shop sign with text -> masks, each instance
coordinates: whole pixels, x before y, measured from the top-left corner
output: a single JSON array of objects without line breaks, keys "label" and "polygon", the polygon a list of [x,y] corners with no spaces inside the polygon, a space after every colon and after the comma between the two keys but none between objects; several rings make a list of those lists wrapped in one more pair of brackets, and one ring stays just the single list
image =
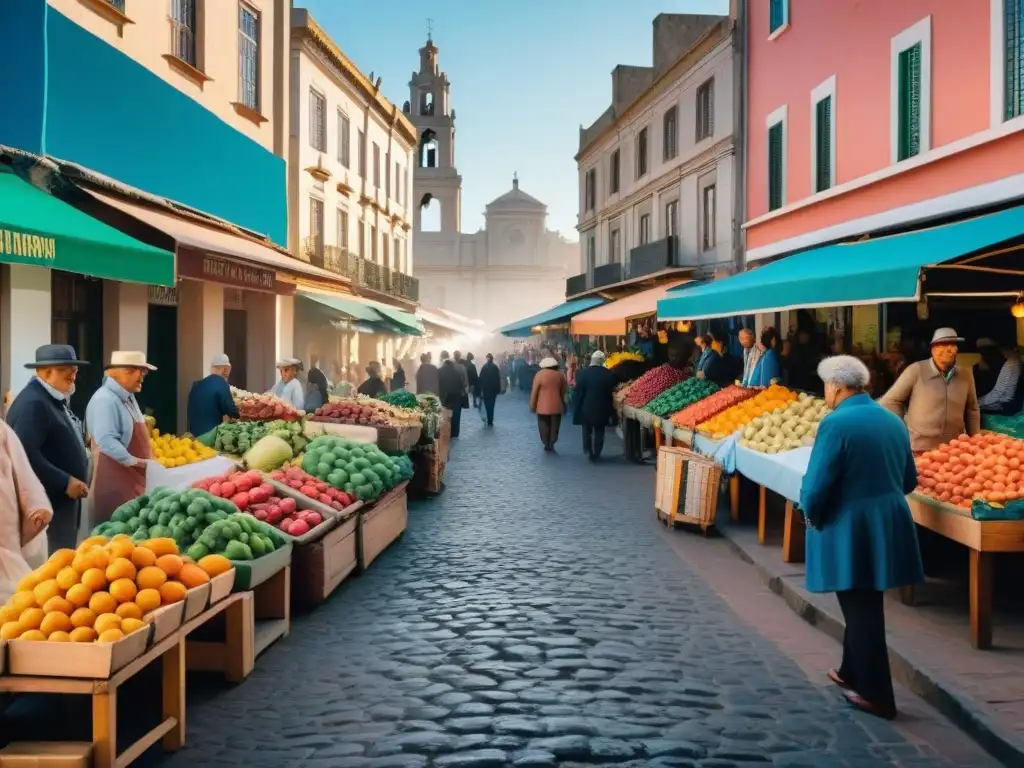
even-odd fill
[{"label": "shop sign with text", "polygon": [[191,251],[181,248],[178,255],[178,265],[179,275],[187,278],[217,283],[241,289],[282,294],[289,293],[288,286],[277,281],[275,270],[246,264],[205,253]]}]

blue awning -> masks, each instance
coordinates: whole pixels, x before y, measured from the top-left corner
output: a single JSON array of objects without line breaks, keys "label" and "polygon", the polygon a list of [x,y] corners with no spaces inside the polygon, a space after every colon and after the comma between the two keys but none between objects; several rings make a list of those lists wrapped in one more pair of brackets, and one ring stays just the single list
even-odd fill
[{"label": "blue awning", "polygon": [[605,299],[601,297],[586,297],[562,303],[546,311],[505,325],[497,329],[496,333],[515,338],[526,338],[532,335],[531,329],[537,326],[551,325],[567,321],[575,315],[604,303]]},{"label": "blue awning", "polygon": [[921,274],[923,270],[991,248],[996,245],[1024,236],[1024,205],[998,212],[932,228],[857,242],[830,245],[805,251],[718,281],[678,287],[658,303],[658,320],[693,320],[805,308],[873,304],[898,301],[918,301],[921,295]]}]

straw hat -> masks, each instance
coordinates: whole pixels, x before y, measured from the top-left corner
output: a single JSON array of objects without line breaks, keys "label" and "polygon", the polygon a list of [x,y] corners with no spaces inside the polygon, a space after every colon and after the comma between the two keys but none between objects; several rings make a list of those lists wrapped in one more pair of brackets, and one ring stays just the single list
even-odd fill
[{"label": "straw hat", "polygon": [[124,351],[121,350],[112,352],[110,362],[105,368],[107,369],[116,368],[132,368],[143,369],[151,371],[156,371],[157,367],[147,362],[146,353],[138,351]]},{"label": "straw hat", "polygon": [[964,338],[960,337],[954,329],[949,327],[943,327],[936,330],[933,335],[930,345],[951,344],[955,344],[964,342]]}]

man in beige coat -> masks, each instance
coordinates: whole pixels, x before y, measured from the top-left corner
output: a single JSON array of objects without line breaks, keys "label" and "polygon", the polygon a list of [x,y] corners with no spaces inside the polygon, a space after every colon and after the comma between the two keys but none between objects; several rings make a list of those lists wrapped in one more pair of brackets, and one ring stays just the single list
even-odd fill
[{"label": "man in beige coat", "polygon": [[930,346],[931,358],[927,360],[908,365],[890,389],[879,401],[884,407],[904,419],[909,432],[913,452],[918,453],[930,450],[964,433],[974,435],[980,431],[980,412],[972,368],[955,366],[959,343],[964,342],[952,328],[939,328],[934,334]]}]

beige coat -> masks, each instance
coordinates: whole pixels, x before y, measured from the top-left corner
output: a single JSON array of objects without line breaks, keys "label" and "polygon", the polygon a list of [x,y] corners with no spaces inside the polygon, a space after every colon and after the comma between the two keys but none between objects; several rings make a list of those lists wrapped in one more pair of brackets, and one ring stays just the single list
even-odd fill
[{"label": "beige coat", "polygon": [[972,370],[968,367],[956,367],[948,383],[931,359],[909,365],[886,394],[879,401],[884,407],[904,419],[910,435],[912,451],[917,452],[929,450],[964,433],[974,435],[980,431],[980,412]]},{"label": "beige coat", "polygon": [[543,369],[534,376],[530,400],[530,410],[539,415],[560,415],[564,413],[565,407],[565,399],[568,389],[567,379],[558,369]]}]

